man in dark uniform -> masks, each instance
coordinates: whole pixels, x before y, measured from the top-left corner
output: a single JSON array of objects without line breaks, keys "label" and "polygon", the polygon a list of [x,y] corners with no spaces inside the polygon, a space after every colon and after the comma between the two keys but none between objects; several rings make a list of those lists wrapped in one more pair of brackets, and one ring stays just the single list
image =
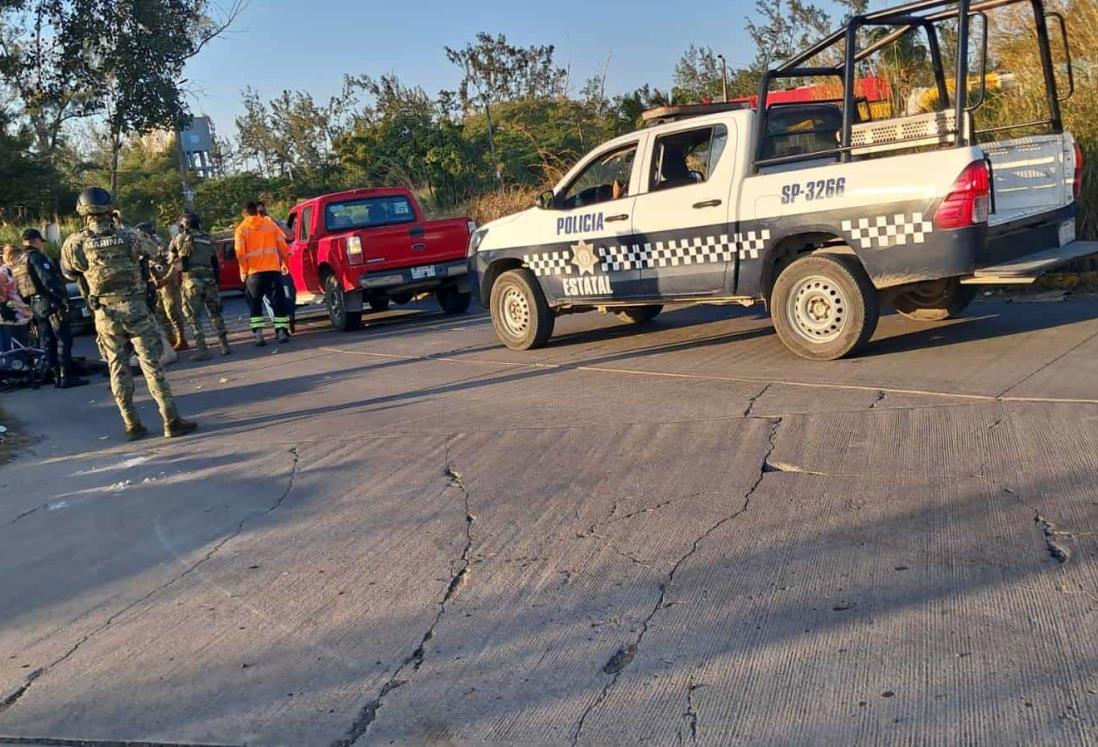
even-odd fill
[{"label": "man in dark uniform", "polygon": [[57,268],[42,251],[44,245],[42,235],[37,229],[29,228],[22,233],[23,247],[13,269],[13,274],[19,293],[32,309],[37,333],[37,345],[46,352],[56,388],[69,388],[88,384],[87,380],[74,376],[72,369],[72,335],[69,317],[68,295],[66,285]]}]

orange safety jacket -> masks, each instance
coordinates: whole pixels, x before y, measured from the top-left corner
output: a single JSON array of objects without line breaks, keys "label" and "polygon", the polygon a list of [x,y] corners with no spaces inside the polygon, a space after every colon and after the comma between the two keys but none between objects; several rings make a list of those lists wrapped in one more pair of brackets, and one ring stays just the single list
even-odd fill
[{"label": "orange safety jacket", "polygon": [[288,252],[288,248],[283,232],[274,222],[263,216],[247,216],[237,227],[235,233],[235,251],[242,277],[260,272],[273,271],[280,271],[285,264]]}]

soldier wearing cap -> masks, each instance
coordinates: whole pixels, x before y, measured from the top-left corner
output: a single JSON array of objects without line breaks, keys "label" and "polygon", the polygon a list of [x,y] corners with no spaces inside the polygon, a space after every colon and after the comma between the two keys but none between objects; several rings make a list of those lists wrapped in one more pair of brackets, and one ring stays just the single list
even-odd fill
[{"label": "soldier wearing cap", "polygon": [[44,243],[42,235],[37,229],[29,228],[22,233],[23,246],[13,264],[13,275],[18,292],[33,312],[38,346],[45,351],[53,374],[55,387],[64,388],[86,385],[88,381],[74,375],[72,369],[72,335],[69,317],[68,295],[66,285],[57,268],[43,252]]},{"label": "soldier wearing cap", "polygon": [[159,408],[165,438],[177,437],[195,431],[197,424],[180,416],[160,363],[161,341],[146,302],[146,287],[141,265],[151,252],[150,243],[136,232],[116,225],[112,217],[112,197],[106,190],[92,186],[80,193],[76,211],[85,219],[85,228],[69,237],[62,248],[61,263],[63,273],[71,279],[83,278],[87,285],[89,305],[93,308],[99,338],[107,358],[112,390],[124,422],[127,435],[132,441],[143,437],[148,433],[139,418],[133,401],[134,383],[128,360],[128,345],[132,343],[149,389]]}]

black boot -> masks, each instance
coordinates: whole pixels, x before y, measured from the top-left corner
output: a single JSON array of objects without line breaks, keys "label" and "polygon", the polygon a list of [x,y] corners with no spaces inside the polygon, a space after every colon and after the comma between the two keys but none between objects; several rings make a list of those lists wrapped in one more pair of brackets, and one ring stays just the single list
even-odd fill
[{"label": "black boot", "polygon": [[62,368],[55,380],[55,388],[64,389],[78,387],[88,385],[90,382],[86,379],[75,376],[68,370]]},{"label": "black boot", "polygon": [[253,330],[254,342],[255,347],[262,347],[266,344],[263,331],[261,329]]},{"label": "black boot", "polygon": [[290,336],[287,330],[282,328],[276,329],[276,341],[279,343],[286,343],[290,341]]}]

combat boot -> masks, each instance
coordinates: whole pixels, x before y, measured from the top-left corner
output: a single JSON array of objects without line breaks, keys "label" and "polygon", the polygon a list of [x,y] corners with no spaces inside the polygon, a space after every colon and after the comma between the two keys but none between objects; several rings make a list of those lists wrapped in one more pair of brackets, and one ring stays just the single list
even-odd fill
[{"label": "combat boot", "polygon": [[219,338],[219,342],[221,354],[224,356],[230,355],[232,351],[229,342],[227,335],[221,335]]},{"label": "combat boot", "polygon": [[142,439],[148,435],[148,431],[146,427],[138,421],[136,424],[126,425],[125,432],[128,441],[137,441]]},{"label": "combat boot", "polygon": [[254,342],[255,347],[262,347],[266,344],[263,331],[261,329],[253,330]]},{"label": "combat boot", "polygon": [[164,438],[174,438],[186,435],[196,430],[198,426],[197,422],[186,420],[178,415],[164,423]]},{"label": "combat boot", "polygon": [[196,346],[195,344],[196,351],[192,358],[195,361],[207,361],[211,359],[211,356],[204,340],[196,340]]},{"label": "combat boot", "polygon": [[136,441],[145,437],[148,433],[148,431],[139,418],[135,410],[130,407],[123,406],[122,412],[127,440],[132,441]]},{"label": "combat boot", "polygon": [[282,328],[276,329],[276,341],[281,344],[282,343],[288,343],[290,340],[290,336],[287,330]]},{"label": "combat boot", "polygon": [[86,379],[75,376],[63,369],[55,379],[55,387],[61,389],[73,388],[88,385],[90,382]]}]

